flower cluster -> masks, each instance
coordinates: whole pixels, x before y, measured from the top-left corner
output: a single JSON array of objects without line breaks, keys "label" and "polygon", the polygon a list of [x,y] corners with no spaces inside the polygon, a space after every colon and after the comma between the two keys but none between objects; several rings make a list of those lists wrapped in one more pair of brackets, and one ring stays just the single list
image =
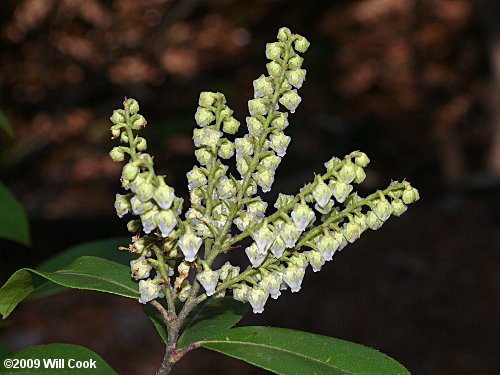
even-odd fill
[{"label": "flower cluster", "polygon": [[[315,273],[339,251],[356,240],[368,229],[378,230],[391,215],[399,216],[406,211],[407,205],[419,199],[418,191],[407,182],[392,182],[389,187],[362,198],[356,193],[353,185],[363,182],[370,159],[362,151],[354,151],[342,159],[334,158],[325,163],[325,172],[317,175],[295,195],[280,194],[273,206],[275,211],[267,215],[268,205],[256,192],[269,192],[275,179],[275,173],[292,139],[284,133],[289,124],[289,115],[294,113],[301,101],[298,91],[303,85],[306,75],[301,54],[308,49],[309,43],[304,37],[291,33],[287,27],[278,31],[278,41],[266,45],[267,75],[262,75],[253,82],[254,98],[248,101],[249,115],[246,119],[247,134],[237,137],[241,123],[234,118],[223,94],[212,92],[201,92],[195,116],[196,127],[193,134],[197,164],[187,174],[190,206],[182,217],[183,202],[166,183],[164,177],[155,174],[151,155],[145,153],[147,142],[136,134],[146,123],[135,100],[127,99],[122,110],[113,111],[111,134],[129,145],[116,147],[109,153],[114,161],[123,161],[128,154],[131,160],[123,167],[122,186],[130,193],[116,196],[115,205],[118,217],[130,213],[139,217],[129,222],[128,227],[135,235],[128,249],[140,256],[131,263],[131,276],[139,281],[140,303],[166,297],[170,311],[175,311],[174,299],[195,305],[210,296],[221,297],[230,292],[236,300],[250,303],[255,313],[261,313],[269,297],[277,299],[283,290],[299,291],[306,271],[309,265]],[[213,269],[214,260],[249,236],[253,242],[244,250],[249,260],[249,266],[243,271],[227,262],[219,269]],[[233,177],[224,161],[234,158],[238,174]]]}]

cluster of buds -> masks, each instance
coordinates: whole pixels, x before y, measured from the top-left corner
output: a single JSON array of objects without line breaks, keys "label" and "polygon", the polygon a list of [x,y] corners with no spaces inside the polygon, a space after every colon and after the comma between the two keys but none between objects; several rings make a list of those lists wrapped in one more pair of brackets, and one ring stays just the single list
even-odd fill
[{"label": "cluster of buds", "polygon": [[[391,215],[399,216],[406,211],[407,205],[419,199],[418,191],[407,182],[393,182],[386,188],[363,198],[355,192],[354,185],[363,182],[366,176],[365,169],[370,161],[365,153],[356,150],[342,159],[334,158],[325,163],[326,171],[318,175],[295,195],[280,194],[273,206],[275,211],[267,215],[268,203],[257,195],[258,187],[265,193],[271,189],[275,173],[290,143],[290,137],[284,133],[288,125],[289,114],[294,113],[301,100],[297,90],[301,88],[306,76],[301,55],[310,45],[304,37],[291,33],[288,28],[280,28],[277,41],[266,45],[267,75],[262,75],[253,82],[254,96],[248,103],[247,134],[231,139],[238,131],[241,124],[234,117],[222,93],[202,91],[195,116],[196,126],[193,136],[198,164],[186,174],[191,204],[181,219],[182,200],[175,196],[173,188],[166,185],[164,177],[155,175],[151,156],[145,153],[146,141],[135,133],[146,124],[135,100],[127,99],[123,110],[114,111],[111,121],[115,124],[111,129],[112,135],[129,145],[114,148],[110,153],[114,161],[123,161],[127,153],[131,159],[123,168],[122,185],[130,193],[117,196],[115,207],[120,218],[129,212],[140,217],[128,223],[129,230],[136,233],[129,249],[140,256],[131,263],[131,276],[139,281],[140,302],[145,303],[154,299],[166,297],[170,309],[175,310],[173,300],[197,302],[211,296],[216,298],[231,293],[236,300],[250,303],[255,313],[262,312],[269,296],[276,300],[286,288],[298,293],[308,266],[316,273],[339,251],[359,238],[368,228],[378,230]],[[243,271],[227,262],[219,269],[213,268],[214,261],[247,237],[253,241],[245,250],[250,265]],[[238,175],[233,177],[223,161],[234,158]]]}]

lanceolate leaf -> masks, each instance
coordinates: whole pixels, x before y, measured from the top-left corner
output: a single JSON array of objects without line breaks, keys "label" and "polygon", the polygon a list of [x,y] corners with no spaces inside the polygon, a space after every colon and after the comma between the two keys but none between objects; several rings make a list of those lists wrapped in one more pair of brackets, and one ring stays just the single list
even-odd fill
[{"label": "lanceolate leaf", "polygon": [[[124,246],[129,243],[130,239],[123,237],[118,237],[88,242],[74,246],[60,253],[40,264],[36,269],[38,271],[53,272],[67,265],[81,256],[95,256],[122,264],[128,266],[131,260],[137,258],[137,256],[127,251],[119,251],[118,246]],[[30,300],[47,296],[66,290],[67,288],[49,281],[38,287],[25,299]]]},{"label": "lanceolate leaf", "polygon": [[132,298],[138,298],[139,296],[137,285],[130,277],[130,268],[124,265],[96,257],[90,257],[85,256],[79,258],[70,264],[55,272],[44,272],[26,268],[19,270],[4,284],[0,290],[0,312],[5,319],[19,303],[38,287],[48,281],[67,287],[72,288],[92,290],[106,292]]},{"label": "lanceolate leaf", "polygon": [[338,339],[294,330],[270,327],[241,327],[228,330],[203,341],[202,346],[245,361],[281,375],[301,375],[305,374],[326,375],[409,375],[408,371],[400,364],[393,359],[378,351],[361,345]]},{"label": "lanceolate leaf", "polygon": [[197,309],[191,313],[189,320],[186,323],[177,345],[179,349],[195,342],[202,341],[222,331],[232,327],[241,320],[243,316],[248,310],[248,305],[235,300],[231,296],[218,299],[209,299],[206,303],[199,305]]},{"label": "lanceolate leaf", "polygon": [[[27,374],[46,375],[59,374],[64,375],[68,374],[81,375],[116,375],[117,373],[97,354],[83,347],[69,344],[57,344],[41,345],[27,348],[7,358],[14,361],[0,363],[0,374]],[[13,369],[11,366],[21,359],[25,359],[23,369]],[[58,358],[58,362],[53,360]],[[9,364],[9,369],[5,364]],[[81,368],[76,368],[80,364]],[[28,365],[31,369],[27,370]],[[54,367],[59,366],[59,368]]]},{"label": "lanceolate leaf", "polygon": [[30,246],[31,242],[29,232],[29,224],[23,208],[12,194],[1,181],[0,183],[0,238],[3,238],[18,242],[24,245]]}]

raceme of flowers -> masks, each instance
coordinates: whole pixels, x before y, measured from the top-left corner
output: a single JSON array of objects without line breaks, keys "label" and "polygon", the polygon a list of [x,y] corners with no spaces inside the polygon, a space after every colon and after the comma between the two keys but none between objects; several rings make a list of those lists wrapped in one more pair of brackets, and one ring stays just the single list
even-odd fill
[{"label": "raceme of flowers", "polygon": [[[201,92],[195,116],[197,127],[192,131],[198,164],[186,174],[190,196],[190,206],[183,215],[184,202],[166,182],[164,177],[155,173],[152,155],[146,153],[147,141],[136,133],[147,124],[135,99],[125,99],[124,108],[113,112],[111,134],[127,145],[113,148],[109,155],[117,162],[128,160],[123,168],[121,183],[127,194],[116,194],[115,207],[119,218],[131,213],[135,218],[128,222],[128,230],[135,234],[128,249],[140,257],[130,263],[132,277],[139,281],[140,302],[145,303],[160,298],[166,298],[169,305],[176,299],[197,303],[210,296],[221,297],[230,292],[236,300],[250,303],[255,313],[261,313],[269,297],[277,299],[284,290],[299,291],[308,266],[316,273],[332,259],[335,253],[356,240],[368,229],[377,230],[393,215],[398,216],[406,211],[407,205],[419,199],[418,191],[407,182],[393,182],[386,188],[363,198],[354,191],[353,185],[363,182],[369,159],[364,152],[355,151],[341,159],[334,157],[325,164],[325,169],[295,195],[280,194],[272,208],[258,194],[259,190],[267,193],[272,187],[276,171],[292,140],[285,132],[289,124],[289,114],[294,113],[301,101],[298,91],[303,85],[306,75],[301,55],[308,49],[309,43],[304,37],[291,33],[288,28],[280,28],[277,41],[266,45],[267,72],[253,81],[254,98],[248,101],[249,116],[245,120],[248,133],[240,137],[235,136],[241,126],[221,93]],[[246,252],[249,262],[243,268],[226,262],[220,269],[211,269],[216,257],[230,250]],[[238,175],[231,175],[225,162],[234,158]],[[237,244],[249,236],[253,240],[250,246],[238,250]]]}]

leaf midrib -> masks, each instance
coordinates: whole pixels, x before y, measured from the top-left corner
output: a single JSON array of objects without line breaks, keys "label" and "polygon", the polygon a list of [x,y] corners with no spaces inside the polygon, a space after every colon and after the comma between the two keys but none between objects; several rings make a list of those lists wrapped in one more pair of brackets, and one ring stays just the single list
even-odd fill
[{"label": "leaf midrib", "polygon": [[319,363],[328,367],[336,369],[343,372],[347,375],[360,375],[355,373],[354,373],[334,365],[300,353],[295,352],[290,350],[277,347],[265,344],[259,343],[254,343],[241,341],[237,341],[229,340],[231,341],[221,340],[205,340],[200,342],[202,345],[208,343],[236,344],[247,345],[259,346],[274,350],[281,351],[293,355],[300,357],[306,358]]},{"label": "leaf midrib", "polygon": [[[77,276],[81,276],[89,278],[91,278],[108,282],[116,285],[123,288],[131,291],[137,294],[137,290],[134,289],[115,281],[111,279],[107,279],[102,277],[89,274],[81,273],[77,272],[57,271],[53,272],[52,273],[52,274],[65,275],[71,276],[72,275]],[[59,285],[66,286],[61,283],[62,284]],[[53,282],[55,281],[50,280]],[[40,275],[43,276],[45,275]]]}]

